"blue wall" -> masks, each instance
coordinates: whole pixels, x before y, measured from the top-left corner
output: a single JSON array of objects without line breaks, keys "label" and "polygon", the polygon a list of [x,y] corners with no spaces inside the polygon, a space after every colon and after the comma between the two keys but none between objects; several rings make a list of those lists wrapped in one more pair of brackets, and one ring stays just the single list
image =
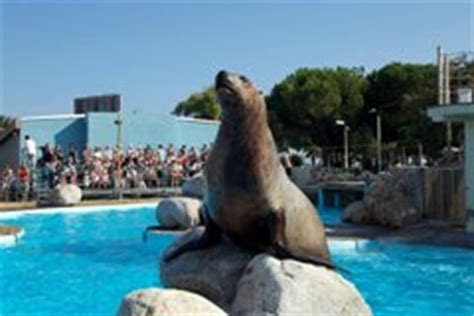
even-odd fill
[{"label": "blue wall", "polygon": [[150,145],[155,147],[156,145],[161,144],[165,145],[171,143],[178,145],[179,142],[176,136],[177,132],[176,117],[166,114],[144,114],[140,113],[138,114],[134,114],[124,115],[123,119],[124,121],[124,146],[127,146],[131,144]]},{"label": "blue wall", "polygon": [[185,144],[189,146],[200,146],[205,143],[209,144],[214,141],[219,126],[216,122],[200,120],[192,120],[181,118],[176,118],[177,128],[177,134],[176,138],[178,144]]},{"label": "blue wall", "polygon": [[[219,124],[215,122],[208,122],[200,120],[193,120],[178,118],[168,114],[157,114],[129,113],[127,114],[122,114],[123,127],[122,128],[122,146],[126,147],[130,145],[137,146],[143,146],[150,145],[155,147],[159,144],[165,145],[172,143],[176,146],[184,145],[191,146],[200,146],[206,143],[208,144],[214,140]],[[114,122],[117,120],[117,114],[105,113],[91,113],[87,114],[88,136],[87,135],[89,145],[95,146],[116,145],[118,129]]]},{"label": "blue wall", "polygon": [[[79,150],[87,143],[91,146],[115,146],[117,141],[117,113],[89,113],[85,115],[68,115],[26,118],[22,119],[21,140],[20,147],[24,148],[24,136],[28,134],[32,136],[39,147],[47,143],[60,145],[65,152],[72,141]],[[123,126],[122,131],[123,146],[143,146],[150,145],[154,147],[160,144],[166,145],[172,143],[176,146],[184,145],[191,146],[200,146],[213,142],[220,123],[200,120],[195,120],[176,117],[169,114],[159,114],[127,113],[122,115]]]},{"label": "blue wall", "polygon": [[30,135],[35,140],[37,145],[41,146],[47,143],[56,144],[62,147],[63,151],[67,150],[70,143],[74,143],[77,148],[82,148],[87,142],[86,124],[85,115],[65,115],[63,116],[35,117],[22,119],[21,123],[20,144],[20,148],[24,148],[24,135]]},{"label": "blue wall", "polygon": [[93,147],[96,146],[115,146],[117,139],[117,125],[114,124],[114,122],[117,118],[117,114],[105,113],[88,113],[86,117],[87,125],[87,133],[88,145]]}]

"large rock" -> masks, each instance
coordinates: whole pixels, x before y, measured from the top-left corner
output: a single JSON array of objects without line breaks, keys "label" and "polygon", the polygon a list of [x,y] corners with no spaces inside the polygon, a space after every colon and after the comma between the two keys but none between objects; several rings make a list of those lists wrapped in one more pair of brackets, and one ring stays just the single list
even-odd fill
[{"label": "large rock", "polygon": [[77,185],[71,184],[67,184],[63,185],[59,185],[52,189],[50,193],[48,201],[50,206],[69,206],[78,204],[82,198],[82,191]]},{"label": "large rock", "polygon": [[334,316],[341,315],[372,315],[371,310],[353,285],[336,273],[325,268],[290,260],[278,260],[264,253],[255,257],[247,266],[243,275],[238,284],[237,294],[232,306],[232,315],[330,315]]},{"label": "large rock", "polygon": [[204,196],[205,188],[205,181],[204,177],[202,173],[199,173],[188,179],[182,184],[182,193],[184,196],[195,197],[202,197]]},{"label": "large rock", "polygon": [[209,315],[226,315],[226,313],[216,306],[204,298],[196,294],[184,291],[176,290],[169,290],[151,288],[134,291],[130,293],[124,298],[116,315],[119,316],[147,316],[170,315],[192,315],[196,314]]},{"label": "large rock", "polygon": [[[161,262],[160,267],[162,283],[167,287],[172,287],[194,292],[207,298],[227,312],[232,315],[291,315],[300,313],[334,315],[371,315],[370,309],[352,284],[345,280],[335,272],[322,267],[302,263],[292,260],[278,260],[266,254],[260,254],[238,247],[224,237],[221,242],[209,248],[185,253],[170,262]],[[184,235],[168,248],[165,254],[175,248],[202,235],[204,229],[200,227]]]},{"label": "large rock", "polygon": [[160,201],[156,210],[156,218],[160,225],[160,226],[171,229],[187,229],[196,226],[200,224],[200,210],[202,206],[202,202],[198,199],[183,197],[174,197],[170,198],[166,198]]},{"label": "large rock", "polygon": [[[228,310],[235,296],[236,285],[246,265],[253,257],[255,253],[240,248],[236,246],[230,241],[224,238],[221,242],[207,249],[189,252],[183,254],[177,258],[171,261],[166,263],[163,260],[160,265],[161,279],[163,284],[167,287],[172,287],[195,292],[209,299],[222,308]],[[203,232],[203,228],[199,227],[190,232],[178,239],[168,248],[166,253],[188,241],[200,237]]]},{"label": "large rock", "polygon": [[362,201],[357,201],[347,206],[341,216],[342,221],[346,221],[358,223],[369,223],[371,220],[371,214],[368,209],[367,205]]},{"label": "large rock", "polygon": [[387,172],[383,172],[375,177],[364,197],[363,201],[354,203],[345,208],[342,218],[345,221],[362,224],[373,224],[395,228],[397,228],[420,221],[423,216],[423,192],[424,170],[420,168],[394,168]]},{"label": "large rock", "polygon": [[20,227],[14,226],[4,225],[0,225],[0,248],[7,247],[15,245],[18,241],[24,234],[24,229]]}]

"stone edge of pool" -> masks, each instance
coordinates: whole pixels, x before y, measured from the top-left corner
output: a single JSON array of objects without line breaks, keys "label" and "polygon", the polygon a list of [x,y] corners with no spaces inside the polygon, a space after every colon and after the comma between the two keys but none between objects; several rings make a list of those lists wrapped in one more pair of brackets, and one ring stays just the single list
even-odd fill
[{"label": "stone edge of pool", "polygon": [[[4,213],[0,213],[0,220],[11,219],[15,219],[21,216],[28,215],[45,215],[65,213],[70,214],[90,213],[104,211],[129,211],[139,209],[145,207],[155,207],[157,203],[138,203],[134,204],[122,204],[112,205],[90,206],[66,207],[35,209],[27,209],[19,211],[13,211]],[[0,248],[10,247],[16,244],[18,241],[25,233],[24,228],[9,226],[4,226],[0,225],[0,227],[16,228],[14,232],[2,234],[0,230]]]},{"label": "stone edge of pool", "polygon": [[23,236],[25,232],[23,228],[14,226],[10,226],[0,225],[0,248],[3,248],[8,247],[13,245]]},{"label": "stone edge of pool", "polygon": [[66,207],[50,208],[32,209],[28,209],[17,211],[11,211],[3,213],[0,213],[0,220],[7,219],[12,219],[16,218],[20,216],[32,214],[35,215],[42,215],[64,213],[72,214],[77,213],[84,213],[104,211],[112,210],[115,211],[123,211],[134,210],[139,208],[148,207],[155,207],[157,204],[157,202],[151,202],[149,203],[123,204],[102,205],[96,206],[88,206]]}]

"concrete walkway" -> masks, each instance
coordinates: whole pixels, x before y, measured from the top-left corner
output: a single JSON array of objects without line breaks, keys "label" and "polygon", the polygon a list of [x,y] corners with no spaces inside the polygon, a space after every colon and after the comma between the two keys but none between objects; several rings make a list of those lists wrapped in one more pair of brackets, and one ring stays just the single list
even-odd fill
[{"label": "concrete walkway", "polygon": [[[153,197],[155,198],[137,198],[117,199],[113,199],[101,200],[103,199],[81,201],[77,206],[71,206],[71,208],[78,207],[91,206],[114,205],[136,204],[147,203],[158,203],[160,198]],[[28,202],[0,202],[0,212],[17,211],[27,209],[41,209],[39,206],[38,208],[33,200]],[[51,208],[50,206],[45,208]]]},{"label": "concrete walkway", "polygon": [[394,230],[376,226],[370,226],[349,224],[327,225],[326,232],[328,237],[363,238],[397,242],[443,246],[461,247],[463,248],[474,249],[474,233],[466,232],[464,227],[455,226],[450,224],[432,221],[428,221],[418,224],[414,224],[401,229]]}]

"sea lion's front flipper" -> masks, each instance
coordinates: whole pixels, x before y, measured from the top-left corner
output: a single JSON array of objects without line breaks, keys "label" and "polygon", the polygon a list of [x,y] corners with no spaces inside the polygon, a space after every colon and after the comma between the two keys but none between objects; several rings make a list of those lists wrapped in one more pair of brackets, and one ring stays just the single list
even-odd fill
[{"label": "sea lion's front flipper", "polygon": [[180,229],[179,227],[173,228],[165,227],[158,225],[151,225],[153,226],[149,226],[143,231],[142,236],[142,238],[143,242],[147,242],[149,232],[174,232]]},{"label": "sea lion's front flipper", "polygon": [[164,260],[166,263],[176,258],[185,252],[194,251],[207,248],[215,244],[220,241],[221,237],[221,232],[214,222],[210,219],[204,206],[203,213],[205,221],[205,230],[201,237],[190,241],[186,243],[165,255]]},{"label": "sea lion's front flipper", "polygon": [[284,259],[289,258],[304,262],[326,267],[334,270],[337,269],[347,273],[347,271],[336,266],[330,261],[315,255],[309,254],[296,249],[289,249],[285,239],[285,220],[283,212],[272,211],[266,220],[267,227],[271,243],[271,247],[275,256],[280,259]]}]

